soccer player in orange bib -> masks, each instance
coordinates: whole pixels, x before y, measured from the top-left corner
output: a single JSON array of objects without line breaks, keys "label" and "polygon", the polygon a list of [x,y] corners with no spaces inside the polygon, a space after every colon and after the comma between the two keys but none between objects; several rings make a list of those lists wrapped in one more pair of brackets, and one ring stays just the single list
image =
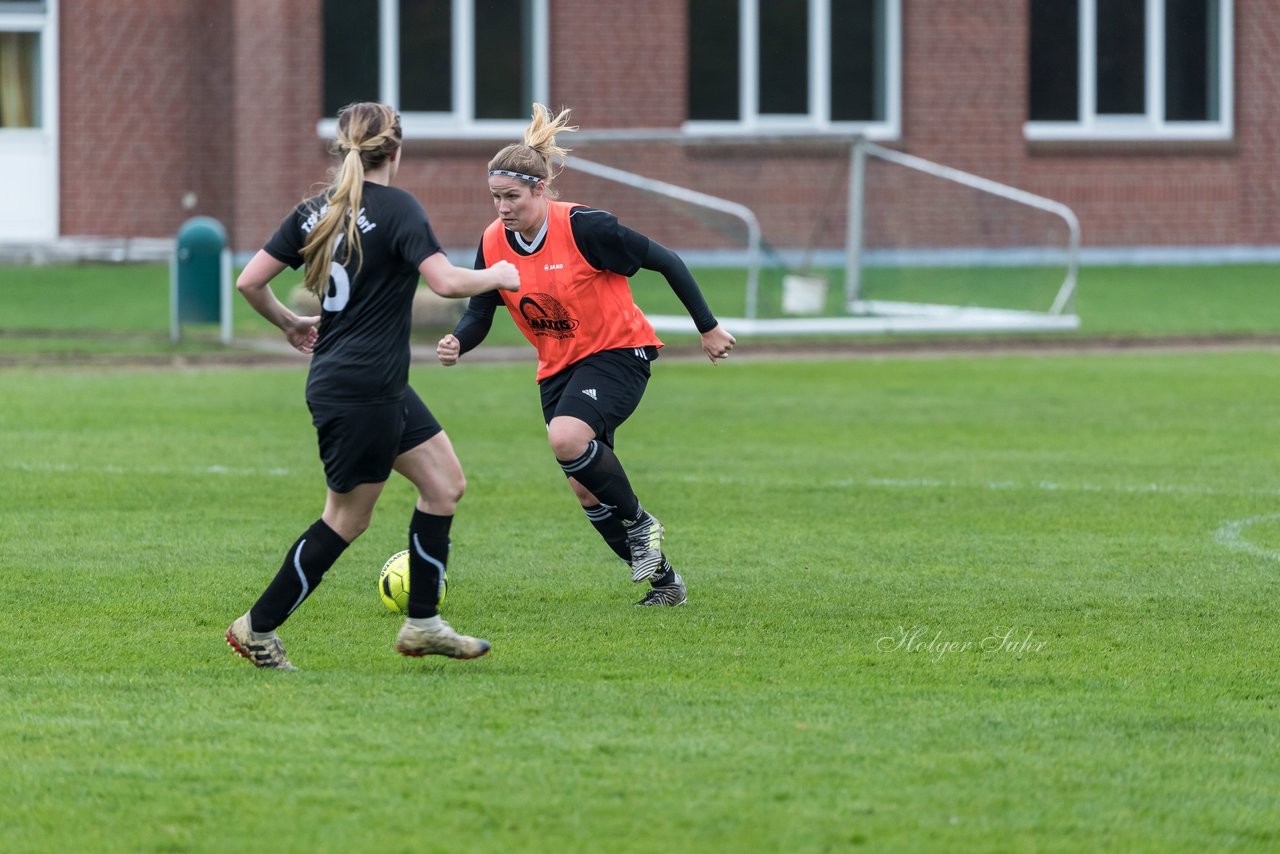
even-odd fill
[{"label": "soccer player in orange bib", "polygon": [[520,290],[474,295],[454,331],[439,341],[436,355],[448,367],[486,338],[497,307],[505,303],[517,327],[538,351],[537,379],[550,445],[587,517],[614,552],[630,565],[633,583],[650,582],[650,589],[638,606],[677,606],[687,602],[687,587],[662,550],[664,525],[643,509],[614,450],[616,430],[638,407],[662,343],[633,299],[627,279],[642,268],[661,273],[687,309],[701,335],[701,347],[713,364],[727,357],[736,339],[717,322],[683,260],[660,244],[620,224],[611,212],[555,200],[553,160],[568,153],[555,142],[558,132],[577,130],[567,125],[568,109],[553,118],[547,108],[537,103],[523,143],[506,146],[489,162],[488,185],[498,216],[484,233],[474,266],[479,270],[507,260],[520,271]]}]

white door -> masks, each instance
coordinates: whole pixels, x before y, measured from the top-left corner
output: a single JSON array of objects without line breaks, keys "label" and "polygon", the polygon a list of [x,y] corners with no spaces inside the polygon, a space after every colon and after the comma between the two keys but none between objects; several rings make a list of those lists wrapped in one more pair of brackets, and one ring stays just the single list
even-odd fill
[{"label": "white door", "polygon": [[0,191],[0,242],[23,243],[51,241],[58,236],[57,87],[57,57],[56,0],[40,2],[0,2]]}]

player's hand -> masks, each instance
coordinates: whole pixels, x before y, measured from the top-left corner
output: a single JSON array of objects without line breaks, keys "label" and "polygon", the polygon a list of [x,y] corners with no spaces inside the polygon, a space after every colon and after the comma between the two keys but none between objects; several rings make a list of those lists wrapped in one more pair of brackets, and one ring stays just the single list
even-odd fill
[{"label": "player's hand", "polygon": [[719,360],[727,358],[729,353],[736,344],[736,339],[718,323],[717,326],[701,335],[701,345],[704,352],[708,357],[713,365],[717,365]]},{"label": "player's hand", "polygon": [[519,270],[512,264],[505,260],[500,260],[489,268],[497,274],[498,282],[498,289],[514,292],[519,290],[520,286]]},{"label": "player's hand", "polygon": [[318,335],[317,327],[321,319],[321,316],[300,316],[286,323],[282,330],[291,346],[305,354],[312,354]]},{"label": "player's hand", "polygon": [[447,367],[456,365],[460,357],[460,341],[452,334],[448,334],[438,342],[436,350],[437,357],[441,364]]}]

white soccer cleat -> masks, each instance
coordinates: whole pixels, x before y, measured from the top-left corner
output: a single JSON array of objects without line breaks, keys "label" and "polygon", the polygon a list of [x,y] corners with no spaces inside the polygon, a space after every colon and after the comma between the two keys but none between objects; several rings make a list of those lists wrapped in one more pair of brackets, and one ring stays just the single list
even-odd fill
[{"label": "white soccer cleat", "polygon": [[492,646],[487,640],[459,634],[446,622],[441,620],[438,629],[432,630],[416,627],[407,620],[397,635],[396,648],[401,654],[411,657],[420,657],[428,655],[440,655],[463,660],[478,658],[486,654]]},{"label": "white soccer cleat", "polygon": [[655,517],[645,511],[641,517],[627,531],[628,544],[631,556],[632,582],[638,583],[652,579],[661,572],[663,565],[662,543],[664,536],[664,527]]},{"label": "white soccer cleat", "polygon": [[248,660],[257,668],[292,670],[298,669],[288,661],[283,644],[273,632],[268,639],[255,639],[252,631],[249,614],[247,612],[231,624],[226,633],[227,644],[237,653]]},{"label": "white soccer cleat", "polygon": [[643,599],[636,603],[637,606],[660,606],[673,607],[684,605],[687,601],[687,589],[681,576],[677,573],[671,584],[651,588]]}]

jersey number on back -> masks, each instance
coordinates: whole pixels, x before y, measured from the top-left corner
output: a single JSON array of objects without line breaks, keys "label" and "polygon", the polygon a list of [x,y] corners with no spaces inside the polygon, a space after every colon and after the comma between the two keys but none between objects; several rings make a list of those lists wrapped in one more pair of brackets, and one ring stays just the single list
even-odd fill
[{"label": "jersey number on back", "polygon": [[[343,266],[335,260],[331,262],[329,283],[323,302],[323,310],[330,312],[339,312],[345,308],[349,301],[350,295],[350,280],[347,272]],[[334,244],[334,257],[336,258],[338,250],[345,235],[339,234]]]}]

